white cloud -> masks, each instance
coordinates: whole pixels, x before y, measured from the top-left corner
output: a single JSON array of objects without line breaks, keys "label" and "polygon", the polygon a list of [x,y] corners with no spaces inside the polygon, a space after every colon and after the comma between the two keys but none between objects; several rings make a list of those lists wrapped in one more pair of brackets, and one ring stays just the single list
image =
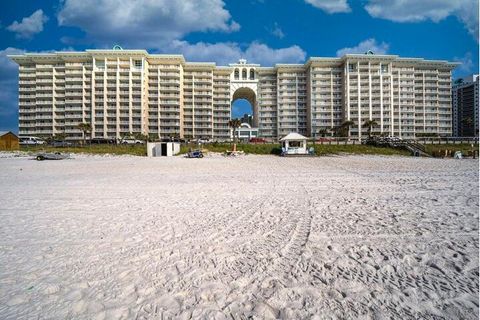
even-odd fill
[{"label": "white cloud", "polygon": [[397,22],[416,22],[428,20],[438,22],[451,15],[455,16],[462,21],[467,29],[478,41],[479,31],[479,1],[477,0],[386,0],[370,0],[365,8],[370,15],[377,18],[381,18]]},{"label": "white cloud", "polygon": [[264,44],[257,42],[253,42],[244,50],[236,43],[231,42],[215,43],[214,44],[199,42],[200,43],[191,44],[185,41],[174,41],[172,45],[166,47],[163,51],[167,53],[176,53],[183,54],[188,61],[211,62],[215,62],[219,65],[226,65],[237,62],[239,58],[244,58],[253,63],[257,63],[263,66],[271,66],[277,63],[296,63],[305,62],[306,54],[299,46],[295,45],[285,48],[275,49],[271,48]]},{"label": "white cloud", "polygon": [[374,53],[377,54],[385,54],[388,52],[389,46],[386,42],[378,43],[375,39],[371,38],[361,42],[356,46],[352,47],[348,47],[341,49],[336,52],[337,56],[340,57],[346,54],[362,54],[370,50]]},{"label": "white cloud", "polygon": [[22,38],[27,39],[31,38],[36,34],[42,31],[44,24],[48,21],[48,17],[42,12],[44,11],[40,9],[36,11],[30,16],[23,18],[21,22],[14,21],[12,24],[7,27],[7,30],[16,33],[17,38]]},{"label": "white cloud", "polygon": [[236,62],[242,55],[241,50],[237,43],[229,42],[217,43],[213,44],[201,42],[191,44],[186,41],[181,41],[175,40],[161,51],[165,53],[170,53],[183,54],[187,61],[206,62],[215,62],[220,65],[225,65],[229,63]]},{"label": "white cloud", "polygon": [[308,3],[315,7],[325,11],[326,12],[330,14],[337,13],[347,13],[351,11],[351,9],[349,5],[346,0],[306,0],[304,1]]},{"label": "white cloud", "polygon": [[3,80],[5,75],[8,73],[17,71],[17,64],[7,57],[7,55],[24,54],[25,50],[20,49],[11,47],[7,47],[6,49],[2,50],[0,50],[0,80]]},{"label": "white cloud", "polygon": [[83,30],[92,41],[96,43],[112,45],[118,43],[124,46],[157,48],[175,39],[180,39],[185,35],[192,32],[219,31],[224,32],[239,31],[240,25],[232,20],[230,13],[224,8],[225,4],[222,0],[184,0],[180,1],[162,0],[65,0],[57,16],[60,25],[78,27]]},{"label": "white cloud", "polygon": [[285,48],[275,49],[271,48],[264,44],[257,42],[253,42],[248,47],[245,52],[245,58],[249,60],[254,63],[258,63],[265,66],[272,65],[276,63],[302,63],[305,61],[306,55],[305,51],[300,48],[299,46],[295,45]]},{"label": "white cloud", "polygon": [[274,25],[273,29],[270,30],[270,33],[276,37],[280,39],[284,38],[285,35],[281,29],[277,22],[275,22]]},{"label": "white cloud", "polygon": [[471,52],[467,52],[463,57],[454,57],[453,60],[462,64],[458,66],[456,71],[459,72],[466,73],[464,74],[469,74],[473,73],[474,65]]}]

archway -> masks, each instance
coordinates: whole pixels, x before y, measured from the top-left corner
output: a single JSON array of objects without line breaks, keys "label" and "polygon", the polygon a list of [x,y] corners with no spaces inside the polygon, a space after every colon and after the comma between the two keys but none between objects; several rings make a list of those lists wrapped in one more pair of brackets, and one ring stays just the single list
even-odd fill
[{"label": "archway", "polygon": [[[252,111],[253,115],[253,121],[252,125],[257,128],[258,126],[258,105],[255,92],[250,88],[246,87],[241,87],[237,89],[236,89],[233,95],[231,103],[231,107],[233,108],[233,104],[237,101],[239,100],[243,100],[248,101],[248,102],[251,106]],[[233,118],[235,118],[232,111],[231,116]]]}]

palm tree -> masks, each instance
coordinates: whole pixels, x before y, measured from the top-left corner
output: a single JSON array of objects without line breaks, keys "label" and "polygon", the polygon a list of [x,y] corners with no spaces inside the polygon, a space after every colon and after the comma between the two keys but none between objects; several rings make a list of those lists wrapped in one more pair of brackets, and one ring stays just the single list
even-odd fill
[{"label": "palm tree", "polygon": [[378,125],[376,121],[370,119],[365,121],[362,126],[363,128],[367,128],[368,137],[370,138],[371,136],[371,132],[373,127]]},{"label": "palm tree", "polygon": [[349,120],[347,120],[342,123],[340,127],[341,129],[341,133],[346,136],[350,136],[350,127],[354,126],[355,123],[353,121]]},{"label": "palm tree", "polygon": [[157,140],[158,138],[158,134],[154,133],[149,133],[148,136],[148,142],[153,142]]},{"label": "palm tree", "polygon": [[54,139],[58,141],[64,141],[66,138],[66,134],[64,133],[59,133],[55,135],[54,134]]},{"label": "palm tree", "polygon": [[340,136],[341,128],[342,127],[333,127],[332,129],[331,127],[331,131],[333,135],[333,136],[338,137]]},{"label": "palm tree", "polygon": [[141,133],[136,133],[135,135],[134,133],[134,138],[136,139],[144,142],[147,143],[149,139],[149,136],[145,134]]},{"label": "palm tree", "polygon": [[326,128],[323,128],[319,130],[318,133],[321,137],[325,137],[330,131],[330,130]]},{"label": "palm tree", "polygon": [[92,128],[90,124],[88,123],[79,123],[77,126],[78,129],[82,131],[84,142],[84,146],[86,143],[86,134],[90,132],[91,132]]},{"label": "palm tree", "polygon": [[241,121],[238,119],[233,119],[229,121],[229,127],[233,129],[233,139],[234,143],[233,147],[233,151],[236,151],[236,132],[237,128],[239,128],[241,124]]}]

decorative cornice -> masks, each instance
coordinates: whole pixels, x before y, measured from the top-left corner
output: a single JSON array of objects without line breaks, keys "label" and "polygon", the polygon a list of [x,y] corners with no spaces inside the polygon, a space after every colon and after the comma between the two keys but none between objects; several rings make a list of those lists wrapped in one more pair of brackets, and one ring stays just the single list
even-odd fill
[{"label": "decorative cornice", "polygon": [[453,69],[461,63],[451,62],[444,60],[428,60],[421,58],[403,58],[396,55],[358,54],[347,54],[341,57],[311,57],[303,64],[277,64],[271,67],[263,67],[259,64],[247,64],[233,63],[226,66],[218,66],[213,62],[187,62],[182,54],[150,54],[145,50],[126,50],[118,49],[91,49],[79,52],[74,52],[64,51],[48,53],[27,53],[20,55],[8,55],[8,57],[17,63],[22,64],[48,62],[57,62],[88,59],[102,57],[137,57],[145,58],[148,62],[162,61],[181,64],[187,69],[217,70],[230,71],[235,68],[250,67],[254,67],[259,72],[269,72],[277,70],[292,69],[306,69],[311,66],[320,65],[341,65],[349,61],[383,61],[397,63],[404,65],[418,65],[420,66]]}]

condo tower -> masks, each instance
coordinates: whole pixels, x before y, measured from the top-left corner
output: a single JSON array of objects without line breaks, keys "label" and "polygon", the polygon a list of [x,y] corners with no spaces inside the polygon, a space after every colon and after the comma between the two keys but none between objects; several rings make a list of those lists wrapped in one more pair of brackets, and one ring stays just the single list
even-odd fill
[{"label": "condo tower", "polygon": [[335,130],[345,121],[353,121],[349,134],[353,139],[368,135],[363,123],[372,119],[378,124],[372,128],[374,133],[410,138],[429,135],[450,136],[452,132],[451,72],[456,63],[415,58],[402,58],[396,55],[350,54],[336,58],[311,58],[303,64],[277,64],[272,67],[263,67],[242,59],[227,66],[218,66],[214,63],[187,62],[182,55],[149,54],[146,50],[124,50],[117,47],[112,50],[87,50],[83,52],[30,53],[8,56],[19,65],[19,135],[53,136],[63,133],[69,141],[83,139],[82,132],[77,127],[79,123],[88,123],[92,126],[91,138],[118,138],[137,133],[162,138],[207,138],[220,141],[229,140],[231,135],[228,123],[232,115],[231,106],[236,99],[247,99],[252,106],[254,127],[258,128],[259,136],[271,140],[276,140],[293,131],[313,138],[322,130]]}]

